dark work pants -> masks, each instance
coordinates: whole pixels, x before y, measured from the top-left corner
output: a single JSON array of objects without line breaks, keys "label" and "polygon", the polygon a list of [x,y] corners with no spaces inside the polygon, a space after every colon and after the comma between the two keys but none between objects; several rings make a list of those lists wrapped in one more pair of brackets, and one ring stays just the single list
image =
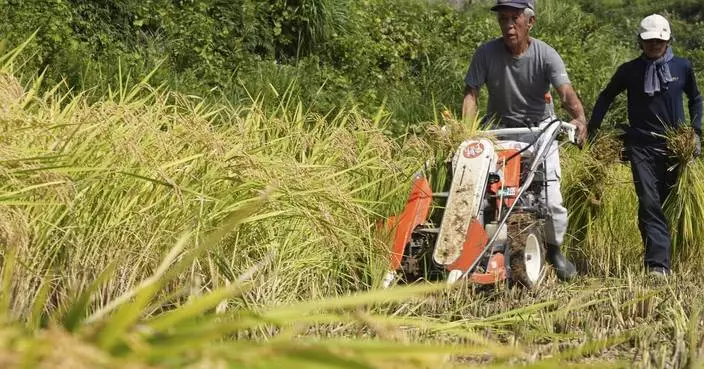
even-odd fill
[{"label": "dark work pants", "polygon": [[650,146],[628,146],[629,153],[636,192],[639,200],[639,208],[638,217],[639,227],[645,248],[645,264],[646,268],[660,267],[670,271],[671,238],[667,221],[663,209],[663,205],[672,188],[676,184],[679,172],[679,168],[670,169],[674,163],[664,151]]}]

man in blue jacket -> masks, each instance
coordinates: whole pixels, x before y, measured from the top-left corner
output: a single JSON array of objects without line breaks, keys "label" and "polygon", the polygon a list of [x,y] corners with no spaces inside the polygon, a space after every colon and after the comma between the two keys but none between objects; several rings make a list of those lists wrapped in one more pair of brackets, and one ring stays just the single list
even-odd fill
[{"label": "man in blue jacket", "polygon": [[691,124],[697,135],[695,157],[700,154],[702,98],[698,89],[692,65],[688,60],[674,56],[671,47],[671,33],[668,21],[662,16],[654,14],[643,19],[640,24],[638,41],[643,52],[641,56],[621,65],[599,97],[594,107],[588,127],[591,137],[595,134],[615,97],[625,90],[628,96],[628,117],[630,125],[625,133],[625,145],[630,162],[636,191],[639,201],[638,222],[645,249],[645,268],[650,275],[662,276],[670,274],[671,239],[667,221],[663,211],[664,202],[678,178],[679,170],[672,170],[672,160],[668,152],[664,135],[668,127],[677,127],[686,120],[683,105],[683,95],[687,96]]}]

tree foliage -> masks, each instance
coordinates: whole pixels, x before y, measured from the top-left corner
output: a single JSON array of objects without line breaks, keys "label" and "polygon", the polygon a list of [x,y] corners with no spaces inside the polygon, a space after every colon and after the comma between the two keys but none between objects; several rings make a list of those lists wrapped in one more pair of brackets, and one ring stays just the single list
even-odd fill
[{"label": "tree foliage", "polygon": [[[382,104],[391,112],[396,131],[431,118],[442,106],[458,110],[461,99],[463,77],[473,52],[481,43],[498,36],[499,30],[486,1],[473,2],[459,10],[440,1],[414,0],[110,0],[98,2],[82,0],[0,0],[0,17],[7,20],[0,25],[0,34],[11,44],[18,44],[37,30],[26,70],[48,70],[47,78],[53,82],[64,79],[70,87],[82,89],[95,87],[104,88],[129,72],[135,79],[146,75],[159,65],[152,83],[168,83],[172,88],[194,94],[223,96],[236,102],[261,94],[294,93],[323,114],[346,104],[354,104],[374,113]],[[533,34],[554,46],[565,60],[573,83],[588,107],[618,64],[638,54],[634,39],[638,19],[655,11],[672,19],[676,52],[692,58],[698,71],[704,68],[704,38],[700,31],[703,8],[696,0],[668,0],[655,3],[644,0],[610,0],[566,2],[543,0],[538,2],[538,26]]]}]

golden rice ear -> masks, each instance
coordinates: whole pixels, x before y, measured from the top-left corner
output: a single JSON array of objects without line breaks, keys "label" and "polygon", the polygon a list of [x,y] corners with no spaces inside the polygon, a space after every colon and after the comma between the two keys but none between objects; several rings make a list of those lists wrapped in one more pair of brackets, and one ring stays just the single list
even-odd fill
[{"label": "golden rice ear", "polygon": [[19,103],[22,99],[25,93],[24,89],[17,79],[15,77],[5,73],[0,73],[0,112],[6,112],[12,106]]},{"label": "golden rice ear", "polygon": [[27,219],[26,214],[11,207],[4,206],[0,206],[0,246],[5,250],[14,249],[16,250],[25,249],[29,246],[31,233],[31,228]]},{"label": "golden rice ear", "polygon": [[680,164],[684,165],[691,161],[694,155],[696,148],[696,143],[697,135],[693,128],[689,126],[682,126],[675,128],[668,127],[666,130],[665,135],[667,146],[671,156]]},{"label": "golden rice ear", "polygon": [[606,165],[616,163],[620,161],[621,156],[624,146],[623,141],[619,138],[617,133],[603,130],[602,130],[597,133],[589,147],[589,154],[599,162]]}]

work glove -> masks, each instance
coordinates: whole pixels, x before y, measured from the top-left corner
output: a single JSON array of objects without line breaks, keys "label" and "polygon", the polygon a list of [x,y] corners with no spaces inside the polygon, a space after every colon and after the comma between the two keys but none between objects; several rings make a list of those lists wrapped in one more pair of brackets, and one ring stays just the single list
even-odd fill
[{"label": "work glove", "polygon": [[581,149],[586,142],[588,135],[588,128],[587,124],[583,121],[578,119],[575,119],[570,122],[575,125],[577,130],[576,135],[577,146]]}]

